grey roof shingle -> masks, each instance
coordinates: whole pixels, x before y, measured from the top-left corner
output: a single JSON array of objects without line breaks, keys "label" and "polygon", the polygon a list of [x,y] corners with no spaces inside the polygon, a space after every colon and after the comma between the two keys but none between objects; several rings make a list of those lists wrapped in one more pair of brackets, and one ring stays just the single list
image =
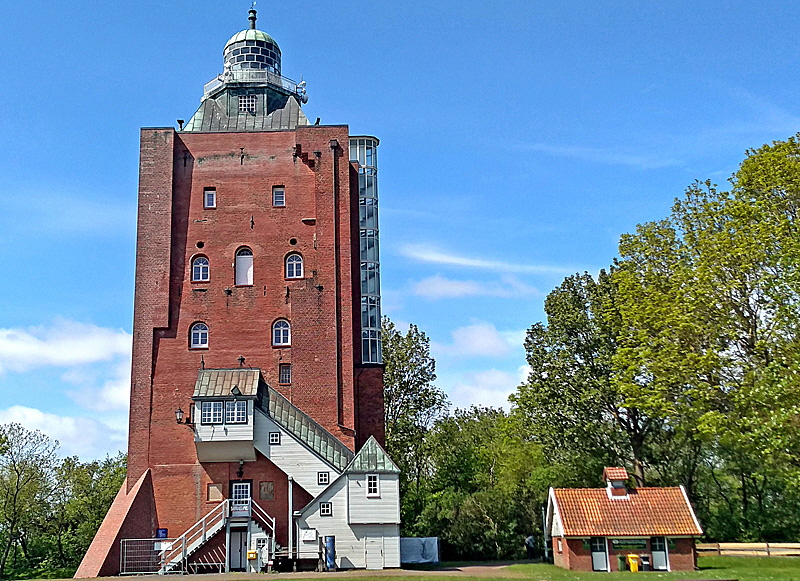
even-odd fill
[{"label": "grey roof shingle", "polygon": [[198,369],[198,376],[194,391],[193,398],[218,397],[229,397],[234,386],[237,386],[243,397],[258,397],[259,382],[264,382],[259,369],[241,368],[232,369]]},{"label": "grey roof shingle", "polygon": [[[272,91],[271,98],[275,100],[270,108],[273,111],[268,114],[239,113],[228,115],[225,104],[227,97],[226,89],[222,92],[203,100],[199,108],[181,131],[186,132],[235,132],[258,131],[272,131],[292,129],[309,124],[295,96],[282,96]],[[285,100],[284,104],[279,102]]]},{"label": "grey roof shingle", "polygon": [[352,460],[343,473],[400,473],[400,470],[373,436],[371,436]]}]

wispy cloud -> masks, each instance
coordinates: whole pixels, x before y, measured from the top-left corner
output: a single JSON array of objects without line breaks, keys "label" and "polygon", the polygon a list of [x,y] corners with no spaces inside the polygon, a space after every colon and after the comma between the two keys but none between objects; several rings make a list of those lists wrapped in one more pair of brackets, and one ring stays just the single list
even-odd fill
[{"label": "wispy cloud", "polygon": [[561,275],[574,273],[575,269],[566,267],[545,265],[532,265],[520,263],[512,263],[475,257],[469,257],[446,252],[427,244],[414,244],[405,246],[400,249],[401,254],[409,258],[423,262],[475,268],[504,272]]},{"label": "wispy cloud", "polygon": [[0,329],[0,372],[9,371],[21,372],[47,366],[70,367],[102,361],[108,361],[120,356],[130,356],[132,336],[123,330],[105,328],[57,318],[51,326],[41,326],[25,328],[8,328]]},{"label": "wispy cloud", "polygon": [[551,155],[610,165],[620,165],[633,167],[641,169],[655,169],[680,165],[681,160],[666,156],[657,152],[646,154],[609,149],[575,145],[562,145],[539,143],[526,143],[519,147],[533,151],[537,151]]},{"label": "wispy cloud", "polygon": [[441,356],[452,357],[507,357],[524,344],[525,330],[499,332],[491,322],[477,322],[473,324],[455,329],[451,334],[453,340],[451,344],[432,343],[432,350],[437,358]]},{"label": "wispy cloud", "polygon": [[542,295],[535,287],[528,285],[511,276],[504,276],[500,282],[483,282],[471,280],[456,280],[447,278],[440,275],[435,276],[424,279],[414,284],[412,291],[414,295],[430,299],[453,298],[472,296],[488,296],[504,298],[513,298]]},{"label": "wispy cloud", "polygon": [[111,365],[102,365],[83,366],[71,369],[62,375],[61,379],[78,387],[66,393],[78,404],[84,408],[97,411],[127,410],[129,406],[131,359],[129,355],[116,361]]},{"label": "wispy cloud", "polygon": [[527,376],[529,369],[528,365],[522,365],[513,373],[496,369],[492,369],[466,373],[462,379],[458,380],[451,386],[447,390],[453,405],[458,408],[464,408],[474,405],[509,409],[508,398]]},{"label": "wispy cloud", "polygon": [[38,430],[60,443],[60,456],[78,455],[83,460],[103,458],[106,454],[115,454],[126,447],[127,435],[124,427],[110,425],[91,418],[62,416],[23,406],[14,406],[0,411],[0,423],[16,422],[31,430]]}]

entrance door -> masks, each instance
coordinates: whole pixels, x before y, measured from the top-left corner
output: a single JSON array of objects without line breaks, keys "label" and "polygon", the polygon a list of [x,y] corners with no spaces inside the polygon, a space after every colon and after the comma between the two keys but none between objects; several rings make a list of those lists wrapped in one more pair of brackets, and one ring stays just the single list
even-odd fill
[{"label": "entrance door", "polygon": [[233,571],[245,571],[247,564],[247,531],[244,527],[237,529],[231,529],[230,534],[230,569]]},{"label": "entrance door", "polygon": [[231,482],[231,516],[235,518],[238,517],[250,517],[251,484],[250,480],[242,482]]},{"label": "entrance door", "polygon": [[384,569],[383,538],[381,535],[376,537],[366,537],[366,561],[365,565],[367,569]]},{"label": "entrance door", "polygon": [[665,537],[651,537],[651,546],[653,570],[660,571],[669,571],[668,558],[668,551]]},{"label": "entrance door", "polygon": [[592,537],[590,541],[592,562],[592,567],[594,571],[608,571],[608,559],[606,543],[606,539],[603,537]]}]

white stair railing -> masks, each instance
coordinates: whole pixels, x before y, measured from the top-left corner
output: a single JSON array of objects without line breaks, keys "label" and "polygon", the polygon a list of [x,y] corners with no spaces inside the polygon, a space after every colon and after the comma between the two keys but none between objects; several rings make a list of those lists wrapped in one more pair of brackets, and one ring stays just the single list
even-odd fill
[{"label": "white stair railing", "polygon": [[162,565],[161,574],[175,570],[179,566],[181,571],[185,573],[186,560],[190,552],[206,541],[223,526],[230,512],[230,500],[228,498],[204,516],[173,542],[163,551],[161,561]]}]

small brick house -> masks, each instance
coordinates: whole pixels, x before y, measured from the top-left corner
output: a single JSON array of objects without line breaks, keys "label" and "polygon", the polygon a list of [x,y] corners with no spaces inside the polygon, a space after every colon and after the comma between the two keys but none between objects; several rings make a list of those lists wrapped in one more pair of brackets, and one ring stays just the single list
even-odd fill
[{"label": "small brick house", "polygon": [[702,530],[683,487],[640,488],[632,489],[625,487],[629,476],[624,468],[604,468],[603,477],[607,487],[598,489],[550,488],[546,517],[546,538],[550,538],[555,564],[566,569],[588,571],[619,571],[618,555],[637,554],[654,570],[667,571],[692,570],[696,568],[695,538],[702,535]]}]

